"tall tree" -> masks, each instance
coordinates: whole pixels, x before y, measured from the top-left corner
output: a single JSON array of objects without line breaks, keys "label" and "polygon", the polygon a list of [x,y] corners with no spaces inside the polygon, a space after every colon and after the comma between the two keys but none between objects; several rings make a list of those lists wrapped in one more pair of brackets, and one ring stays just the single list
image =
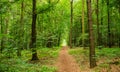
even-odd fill
[{"label": "tall tree", "polygon": [[72,48],[72,31],[73,19],[73,0],[70,0],[71,13],[70,24],[70,31],[69,40],[70,48]]},{"label": "tall tree", "polygon": [[18,49],[17,56],[21,56],[21,50],[23,46],[23,41],[24,37],[23,36],[24,30],[23,23],[24,25],[23,20],[24,14],[23,16],[24,10],[24,0],[22,0],[21,3],[21,11],[20,24],[20,33],[19,34],[20,38],[19,43],[21,44]]},{"label": "tall tree", "polygon": [[[1,34],[3,34],[3,20],[2,22],[3,18],[1,13]],[[1,37],[1,54],[2,52],[2,51],[4,47],[3,41],[3,37]]]},{"label": "tall tree", "polygon": [[31,37],[31,41],[30,45],[32,49],[32,59],[30,60],[38,60],[38,58],[36,48],[36,20],[37,16],[36,9],[36,0],[33,0],[32,5],[33,5],[32,12],[32,26]]},{"label": "tall tree", "polygon": [[101,34],[100,35],[99,24],[99,0],[96,0],[96,12],[97,20],[96,18],[97,22],[96,20],[97,26],[97,45],[100,46]]},{"label": "tall tree", "polygon": [[[101,24],[100,22],[101,26],[103,26],[103,7],[102,7],[104,2],[102,1],[104,0],[101,0],[101,12],[100,10],[101,14]],[[103,43],[102,36],[102,32],[103,34],[102,30],[103,28],[102,27],[100,28],[101,32],[101,36],[99,36],[101,40],[100,41],[99,43],[102,44]]]},{"label": "tall tree", "polygon": [[95,53],[94,39],[93,34],[93,30],[92,17],[92,11],[91,4],[91,0],[87,0],[87,7],[88,13],[87,11],[88,17],[88,22],[89,30],[89,34],[90,48],[90,68],[94,68],[96,66]]},{"label": "tall tree", "polygon": [[[120,33],[118,35],[118,43],[120,49]],[[120,17],[120,7],[119,3],[120,3],[120,1],[119,2],[118,4],[119,6],[118,6],[119,10],[118,8],[119,14],[119,19]],[[120,29],[119,30],[118,32],[120,32]]]},{"label": "tall tree", "polygon": [[111,44],[112,40],[111,42],[111,36],[110,23],[110,11],[109,0],[107,0],[107,8],[108,20],[107,19],[108,25],[108,45],[110,49],[112,46],[112,42]]},{"label": "tall tree", "polygon": [[84,41],[85,30],[84,27],[84,0],[82,0],[82,42],[83,48],[85,47],[84,44],[85,46]]}]

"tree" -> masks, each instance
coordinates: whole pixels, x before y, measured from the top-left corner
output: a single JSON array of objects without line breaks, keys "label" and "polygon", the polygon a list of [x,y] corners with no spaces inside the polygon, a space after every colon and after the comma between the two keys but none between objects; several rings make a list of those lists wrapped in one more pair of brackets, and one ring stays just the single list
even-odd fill
[{"label": "tree", "polygon": [[37,16],[36,7],[36,0],[33,0],[32,5],[33,5],[32,12],[32,26],[31,37],[31,41],[30,45],[32,49],[32,59],[30,60],[38,60],[38,58],[36,48],[36,20]]},{"label": "tree", "polygon": [[87,0],[87,7],[88,13],[87,11],[88,17],[88,22],[89,30],[89,34],[90,48],[90,68],[94,68],[96,66],[95,53],[94,39],[93,35],[93,31],[92,18],[92,11],[91,4],[91,0]]},{"label": "tree", "polygon": [[108,20],[107,18],[108,26],[108,45],[110,49],[112,46],[111,41],[112,43],[111,39],[111,35],[110,24],[110,11],[109,0],[107,0],[107,8]]},{"label": "tree", "polygon": [[[101,16],[101,21],[100,25],[103,26],[103,8],[102,6],[101,9],[101,14],[100,18]],[[101,40],[100,41],[99,43],[102,44],[103,43],[102,36],[102,28],[103,30],[102,26],[100,29],[101,31],[101,35],[100,33],[101,37],[99,36]],[[103,2],[104,4],[103,0],[101,0],[101,5],[103,6]]]},{"label": "tree", "polygon": [[97,22],[96,20],[97,24],[97,45],[100,46],[101,36],[99,28],[99,0],[96,0],[96,12],[97,20],[96,18]]},{"label": "tree", "polygon": [[23,26],[24,22],[23,20],[24,16],[23,13],[24,15],[24,0],[22,0],[21,3],[21,11],[20,24],[20,29],[19,34],[20,38],[19,43],[22,44],[18,47],[17,56],[21,56],[21,50],[23,46],[23,42],[24,36],[23,38],[24,28],[24,24]]},{"label": "tree", "polygon": [[72,48],[72,31],[73,19],[73,0],[70,0],[71,13],[70,24],[70,31],[69,40],[70,48]]},{"label": "tree", "polygon": [[[4,47],[3,40],[3,35],[1,38],[1,50],[0,48],[1,52],[1,54]],[[3,19],[1,14],[1,20],[0,18],[1,22],[1,34],[3,34],[3,23],[2,19]]]},{"label": "tree", "polygon": [[83,49],[85,47],[84,40],[85,31],[84,26],[84,0],[82,0],[82,41]]}]

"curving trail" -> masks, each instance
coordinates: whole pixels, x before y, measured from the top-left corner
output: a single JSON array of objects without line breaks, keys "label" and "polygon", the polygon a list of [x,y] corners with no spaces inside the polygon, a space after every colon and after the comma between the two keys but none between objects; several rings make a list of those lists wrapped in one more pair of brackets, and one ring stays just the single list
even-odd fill
[{"label": "curving trail", "polygon": [[60,52],[59,55],[57,62],[58,71],[56,72],[80,72],[80,69],[78,65],[74,59],[71,55],[69,55],[68,51],[68,47],[64,46]]}]

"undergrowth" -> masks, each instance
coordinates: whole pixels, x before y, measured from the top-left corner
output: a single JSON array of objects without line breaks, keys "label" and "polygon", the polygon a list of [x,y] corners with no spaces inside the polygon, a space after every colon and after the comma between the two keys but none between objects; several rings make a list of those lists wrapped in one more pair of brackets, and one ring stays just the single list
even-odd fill
[{"label": "undergrowth", "polygon": [[120,51],[119,53],[120,49],[120,48],[107,48],[97,49],[96,47],[96,59],[97,65],[94,69],[90,70],[92,69],[89,69],[89,49],[77,48],[72,48],[74,49],[70,49],[69,52],[76,60],[80,67],[80,69],[84,71],[85,70],[89,70],[91,72],[112,72],[116,70],[118,72],[120,71],[120,67],[119,69],[120,65]]},{"label": "undergrowth", "polygon": [[56,72],[57,69],[56,68],[53,64],[55,63],[58,56],[59,48],[38,48],[37,53],[38,53],[39,61],[35,61],[35,62],[30,61],[31,57],[31,51],[29,50],[24,50],[22,51],[22,55],[21,57],[13,56],[11,57],[13,58],[9,58],[5,57],[6,55],[5,56],[3,52],[0,56],[0,72]]}]

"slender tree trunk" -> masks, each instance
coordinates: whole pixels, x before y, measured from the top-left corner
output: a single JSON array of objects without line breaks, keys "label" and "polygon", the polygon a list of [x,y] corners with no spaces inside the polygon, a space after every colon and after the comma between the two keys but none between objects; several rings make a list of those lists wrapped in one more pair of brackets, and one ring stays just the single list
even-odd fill
[{"label": "slender tree trunk", "polygon": [[101,37],[99,29],[99,0],[95,0],[97,1],[96,4],[97,2],[96,6],[96,10],[97,20],[96,18],[97,22],[97,46],[100,46],[100,42],[101,38],[100,40]]},{"label": "slender tree trunk", "polygon": [[[120,49],[120,35],[119,31],[120,32],[120,28],[119,27],[118,32],[119,30],[118,34],[119,32],[118,36],[118,43]],[[120,5],[119,7],[119,21],[120,19]]]},{"label": "slender tree trunk", "polygon": [[72,31],[73,19],[73,0],[70,0],[71,13],[70,26],[70,33],[69,40],[70,44],[69,42],[70,45],[70,48],[72,48]]},{"label": "slender tree trunk", "polygon": [[[1,54],[2,52],[2,51],[4,47],[3,40],[3,36],[1,39]],[[2,19],[2,14],[1,16],[1,34],[3,34],[3,25],[2,22],[3,24]]]},{"label": "slender tree trunk", "polygon": [[93,31],[92,18],[92,11],[91,4],[91,0],[87,0],[87,7],[88,13],[87,11],[88,17],[88,22],[89,30],[89,34],[90,48],[90,68],[94,68],[96,66],[95,53],[94,39],[93,35]]},{"label": "slender tree trunk", "polygon": [[[117,36],[119,36],[118,41],[119,39],[118,45],[119,43],[119,49],[120,47],[120,34]],[[119,29],[119,31],[120,31],[120,30]]]},{"label": "slender tree trunk", "polygon": [[[7,17],[5,17],[5,26],[4,26],[4,33],[5,35],[8,35],[8,28],[9,28],[9,15],[7,15]],[[4,48],[6,48],[7,45],[6,45],[8,41],[8,37],[5,36],[3,39],[4,42],[3,46],[4,45]],[[9,9],[8,9],[8,13],[9,13]],[[9,8],[9,7],[8,7]]]},{"label": "slender tree trunk", "polygon": [[[8,33],[8,29],[9,25],[8,27],[9,21],[8,17],[7,16],[5,22],[6,20],[5,29],[6,27],[5,32],[6,36]],[[7,38],[5,38],[5,41],[7,41]]]},{"label": "slender tree trunk", "polygon": [[111,36],[110,23],[110,10],[109,6],[110,8],[109,4],[109,0],[107,0],[107,7],[108,19],[108,45],[110,49],[112,47],[111,40]]},{"label": "slender tree trunk", "polygon": [[82,42],[83,48],[85,48],[84,37],[85,33],[84,20],[84,1],[86,0],[82,0]]},{"label": "slender tree trunk", "polygon": [[32,14],[32,28],[31,37],[31,41],[32,55],[32,59],[30,60],[38,60],[38,58],[36,48],[36,20],[37,16],[36,9],[36,0],[33,0],[33,6],[32,11],[33,9]]},{"label": "slender tree trunk", "polygon": [[[22,45],[23,45],[23,37],[24,39],[23,35],[24,31],[23,22],[23,18],[24,14],[23,16],[24,10],[23,12],[24,6],[24,0],[22,0],[21,5],[21,12],[20,25],[20,33],[19,34],[20,38],[19,42],[20,41],[19,43]],[[21,46],[18,48],[17,56],[21,56],[21,50],[23,46]]]},{"label": "slender tree trunk", "polygon": [[[103,27],[103,0],[101,2],[101,27],[102,25]],[[101,46],[103,44],[102,35],[102,31],[103,33],[102,29],[103,31],[102,26],[100,29],[101,31],[101,35],[100,40],[101,38],[100,42]]]}]

